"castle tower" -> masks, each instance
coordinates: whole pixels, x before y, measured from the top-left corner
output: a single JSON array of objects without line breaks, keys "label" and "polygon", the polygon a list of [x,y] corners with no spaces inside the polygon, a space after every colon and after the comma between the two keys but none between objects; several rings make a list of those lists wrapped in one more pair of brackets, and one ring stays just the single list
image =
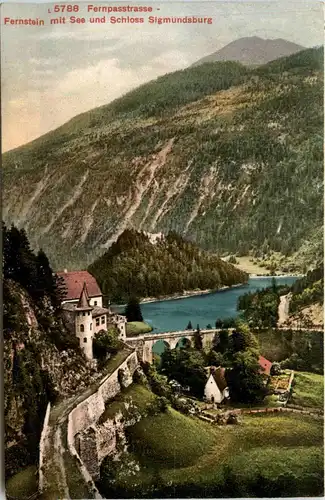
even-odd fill
[{"label": "castle tower", "polygon": [[86,283],[84,283],[80,297],[77,305],[74,310],[75,316],[75,330],[76,336],[79,340],[79,345],[86,355],[87,359],[92,360],[93,358],[93,322],[92,313],[93,307],[90,306],[88,293]]}]

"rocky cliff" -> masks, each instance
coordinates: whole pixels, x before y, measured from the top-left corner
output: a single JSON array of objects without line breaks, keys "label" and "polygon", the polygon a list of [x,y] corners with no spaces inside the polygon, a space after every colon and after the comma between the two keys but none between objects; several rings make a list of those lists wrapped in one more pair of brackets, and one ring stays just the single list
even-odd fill
[{"label": "rocky cliff", "polygon": [[[55,402],[71,394],[76,390],[86,386],[96,375],[95,370],[88,364],[81,351],[71,345],[68,332],[66,332],[62,323],[49,313],[49,305],[44,302],[43,307],[37,306],[28,293],[18,284],[12,281],[6,281],[4,285],[4,297],[5,319],[11,318],[11,328],[4,328],[4,395],[5,433],[6,475],[9,476],[25,465],[36,462],[38,458],[38,444],[48,401]],[[54,330],[60,337],[59,349],[57,345],[57,339],[53,334]]]}]

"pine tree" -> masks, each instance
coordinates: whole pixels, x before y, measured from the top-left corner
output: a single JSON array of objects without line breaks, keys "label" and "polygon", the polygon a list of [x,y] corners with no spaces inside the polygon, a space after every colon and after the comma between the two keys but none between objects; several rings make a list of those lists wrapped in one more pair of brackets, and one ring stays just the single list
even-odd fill
[{"label": "pine tree", "polygon": [[127,318],[128,323],[129,322],[142,322],[143,318],[139,301],[136,297],[131,297],[125,309],[124,313]]},{"label": "pine tree", "polygon": [[194,348],[198,350],[202,350],[203,349],[203,345],[202,336],[200,332],[200,328],[198,324],[194,336]]},{"label": "pine tree", "polygon": [[191,321],[189,321],[188,326],[187,324],[186,330],[193,330],[193,327]]}]

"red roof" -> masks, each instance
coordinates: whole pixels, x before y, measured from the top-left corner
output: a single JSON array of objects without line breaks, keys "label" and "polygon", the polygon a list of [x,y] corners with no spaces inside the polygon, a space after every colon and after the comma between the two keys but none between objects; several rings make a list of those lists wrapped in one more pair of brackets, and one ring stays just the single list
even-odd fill
[{"label": "red roof", "polygon": [[79,299],[85,283],[87,288],[88,296],[91,297],[101,296],[102,293],[96,280],[89,272],[85,271],[78,271],[74,272],[60,272],[56,274],[63,279],[65,284],[66,291],[66,295],[64,300],[75,300]]},{"label": "red roof", "polygon": [[267,375],[270,375],[271,368],[272,366],[272,362],[271,362],[262,356],[259,356],[259,364],[262,369],[261,372]]}]

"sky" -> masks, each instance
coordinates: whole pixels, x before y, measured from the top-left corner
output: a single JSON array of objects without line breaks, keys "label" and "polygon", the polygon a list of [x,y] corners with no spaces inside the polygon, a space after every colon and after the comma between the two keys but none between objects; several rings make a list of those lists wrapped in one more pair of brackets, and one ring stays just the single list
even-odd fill
[{"label": "sky", "polygon": [[[61,125],[78,114],[109,102],[145,82],[172,71],[185,68],[197,60],[221,48],[225,45],[241,37],[256,36],[263,38],[282,38],[309,47],[323,44],[323,10],[321,2],[308,0],[254,1],[200,1],[174,2],[170,0],[157,2],[129,2],[129,5],[153,5],[156,10],[153,14],[163,16],[201,16],[212,17],[212,24],[135,25],[125,24],[79,24],[49,25],[48,8],[53,9],[54,4],[18,4],[11,1],[1,5],[1,51],[2,135],[2,148],[3,152],[28,142]],[[40,18],[45,20],[46,26],[26,26],[4,25],[4,17],[17,18]],[[87,4],[102,5],[128,5],[127,2],[88,2],[79,2],[80,12],[68,14],[88,18]],[[141,14],[114,14],[118,16],[141,16]]]}]

